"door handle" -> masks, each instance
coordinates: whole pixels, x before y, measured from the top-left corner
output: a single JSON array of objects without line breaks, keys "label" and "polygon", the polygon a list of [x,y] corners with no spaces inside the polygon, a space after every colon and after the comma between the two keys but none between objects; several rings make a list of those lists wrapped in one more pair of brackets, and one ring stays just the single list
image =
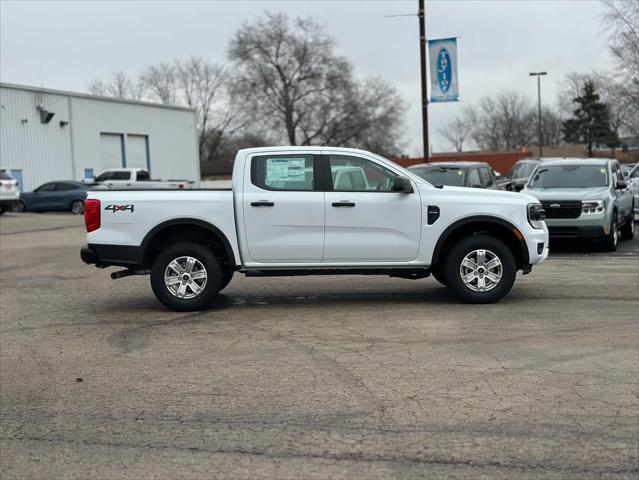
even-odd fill
[{"label": "door handle", "polygon": [[258,201],[254,202],[251,202],[251,206],[256,207],[270,207],[274,206],[274,202],[266,201]]},{"label": "door handle", "polygon": [[334,207],[354,207],[356,204],[353,202],[346,201],[343,201],[339,202],[333,202],[332,205]]}]

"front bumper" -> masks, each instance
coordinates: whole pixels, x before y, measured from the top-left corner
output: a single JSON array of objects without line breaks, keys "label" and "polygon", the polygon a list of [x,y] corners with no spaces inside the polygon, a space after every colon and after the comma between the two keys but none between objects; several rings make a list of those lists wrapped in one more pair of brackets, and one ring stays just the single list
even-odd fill
[{"label": "front bumper", "polygon": [[576,226],[554,226],[549,228],[550,237],[554,239],[597,239],[606,236],[603,226],[586,226],[582,227]]},{"label": "front bumper", "polygon": [[10,199],[0,199],[0,207],[12,208],[18,205],[18,198],[12,198]]}]

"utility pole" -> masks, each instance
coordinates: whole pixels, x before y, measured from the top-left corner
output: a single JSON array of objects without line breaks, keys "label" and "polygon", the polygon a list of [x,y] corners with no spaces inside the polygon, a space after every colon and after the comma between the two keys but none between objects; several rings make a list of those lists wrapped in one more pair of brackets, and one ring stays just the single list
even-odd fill
[{"label": "utility pole", "polygon": [[543,143],[542,124],[541,99],[541,86],[540,82],[541,76],[547,75],[547,72],[530,72],[529,76],[537,76],[538,96],[538,129],[539,151],[539,158],[542,159],[542,147]]},{"label": "utility pole", "polygon": [[428,109],[427,86],[426,43],[425,18],[424,7],[424,0],[419,0],[419,8],[418,15],[419,19],[420,37],[421,81],[422,116],[424,161],[427,163],[429,160],[429,143],[428,120]]}]

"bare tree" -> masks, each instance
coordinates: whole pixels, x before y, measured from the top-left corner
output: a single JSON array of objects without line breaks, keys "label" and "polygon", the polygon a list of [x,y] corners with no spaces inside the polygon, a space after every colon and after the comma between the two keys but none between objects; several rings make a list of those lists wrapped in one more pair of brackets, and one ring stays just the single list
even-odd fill
[{"label": "bare tree", "polygon": [[[603,0],[606,11],[603,18],[605,30],[608,36],[610,50],[616,62],[618,70],[615,75],[609,75],[608,80],[611,87],[607,89],[600,85],[598,89],[601,93],[611,112],[613,128],[617,122],[618,133],[630,136],[639,136],[639,2],[633,1]],[[610,93],[605,91],[611,89]]]},{"label": "bare tree", "polygon": [[397,126],[401,119],[404,106],[395,89],[379,79],[371,79],[361,82],[354,81],[351,63],[334,52],[336,42],[323,31],[320,25],[311,19],[303,18],[290,19],[287,15],[266,13],[264,17],[253,23],[243,25],[230,43],[229,56],[237,70],[237,85],[251,101],[247,107],[253,114],[270,123],[276,132],[291,145],[303,144],[362,145],[370,142],[374,135],[387,135],[385,149],[393,150],[391,135],[400,135]]},{"label": "bare tree", "polygon": [[174,105],[178,104],[179,87],[176,64],[172,63],[162,62],[158,64],[146,66],[141,75],[141,81],[152,98],[156,99],[164,104]]},{"label": "bare tree", "polygon": [[472,141],[472,136],[477,124],[477,113],[475,107],[469,106],[463,110],[462,114],[444,126],[439,129],[439,132],[457,152],[462,152],[464,148],[464,145],[467,145],[469,141]]},{"label": "bare tree", "polygon": [[530,99],[514,91],[505,91],[493,97],[484,97],[480,99],[477,115],[476,127],[472,134],[473,139],[480,148],[490,150],[509,150],[518,149],[525,145],[529,145],[534,139],[533,127],[535,123],[535,114]]},{"label": "bare tree", "polygon": [[141,82],[131,78],[124,71],[114,71],[109,80],[95,79],[89,83],[87,88],[90,93],[95,95],[108,96],[122,99],[139,100],[143,98],[144,94],[144,88]]}]

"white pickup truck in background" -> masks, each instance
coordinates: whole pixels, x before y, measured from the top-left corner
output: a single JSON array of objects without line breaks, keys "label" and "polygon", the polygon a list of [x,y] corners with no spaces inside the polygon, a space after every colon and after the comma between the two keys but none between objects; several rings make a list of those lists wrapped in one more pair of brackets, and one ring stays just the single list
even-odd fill
[{"label": "white pickup truck in background", "polygon": [[88,244],[81,252],[82,261],[101,267],[117,265],[128,269],[112,273],[112,279],[134,274],[150,274],[152,288],[158,300],[171,309],[182,311],[200,310],[212,304],[236,271],[252,276],[331,274],[376,274],[415,280],[432,275],[465,302],[482,303],[496,302],[510,291],[518,269],[526,273],[548,256],[548,233],[540,203],[530,195],[509,192],[455,187],[438,188],[392,162],[370,152],[343,148],[315,147],[266,147],[241,150],[235,158],[232,189],[169,191],[93,191],[88,194],[85,216]]},{"label": "white pickup truck in background", "polygon": [[85,183],[92,183],[105,185],[110,189],[188,189],[196,187],[196,182],[189,180],[157,180],[151,179],[148,171],[140,168],[112,168],[104,171],[94,178],[85,179]]}]

